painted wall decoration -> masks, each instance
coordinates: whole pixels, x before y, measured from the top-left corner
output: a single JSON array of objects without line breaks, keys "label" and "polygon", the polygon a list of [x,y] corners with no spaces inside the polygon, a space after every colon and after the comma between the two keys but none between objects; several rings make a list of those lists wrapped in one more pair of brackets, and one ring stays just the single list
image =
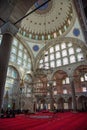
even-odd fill
[{"label": "painted wall decoration", "polygon": [[73,35],[77,37],[80,35],[80,31],[79,28],[74,28],[73,31]]},{"label": "painted wall decoration", "polygon": [[39,50],[39,46],[38,45],[34,45],[33,48],[34,51],[38,51]]}]

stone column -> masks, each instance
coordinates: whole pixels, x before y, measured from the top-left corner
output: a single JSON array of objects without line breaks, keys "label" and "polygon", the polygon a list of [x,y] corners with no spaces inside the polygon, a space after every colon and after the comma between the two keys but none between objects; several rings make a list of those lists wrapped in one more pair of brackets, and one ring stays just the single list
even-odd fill
[{"label": "stone column", "polygon": [[7,22],[7,23],[3,25],[1,29],[1,33],[3,34],[2,41],[0,47],[0,109],[2,105],[3,96],[4,92],[5,84],[7,73],[8,64],[9,60],[11,47],[13,39],[13,35],[17,33],[17,29],[14,25],[9,22]]},{"label": "stone column", "polygon": [[52,87],[53,89],[53,83],[50,82],[49,85],[49,90],[48,90],[50,94],[50,108],[53,112],[54,108],[54,103],[53,92]]},{"label": "stone column", "polygon": [[59,94],[62,94],[63,92],[62,81],[57,79],[57,90]]},{"label": "stone column", "polygon": [[77,111],[77,105],[75,92],[74,82],[73,77],[70,77],[70,82],[72,95],[72,99],[73,107],[73,111]]}]

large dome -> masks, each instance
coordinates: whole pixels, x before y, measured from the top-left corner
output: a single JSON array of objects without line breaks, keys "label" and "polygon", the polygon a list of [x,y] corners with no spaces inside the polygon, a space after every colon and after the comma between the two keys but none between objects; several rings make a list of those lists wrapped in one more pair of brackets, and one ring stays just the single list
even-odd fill
[{"label": "large dome", "polygon": [[[31,38],[32,39],[42,40],[47,39],[52,39],[56,37],[60,36],[69,30],[69,29],[72,25],[74,18],[74,13],[72,7],[72,1],[70,0],[52,0],[28,16],[22,21],[21,26],[20,33],[26,36]],[[28,13],[39,6],[40,5],[46,1],[47,0],[38,0],[33,6],[27,13]]]}]

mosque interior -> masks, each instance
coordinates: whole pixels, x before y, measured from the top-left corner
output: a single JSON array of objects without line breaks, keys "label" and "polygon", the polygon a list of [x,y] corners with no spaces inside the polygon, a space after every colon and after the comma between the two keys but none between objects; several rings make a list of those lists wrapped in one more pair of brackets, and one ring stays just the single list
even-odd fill
[{"label": "mosque interior", "polygon": [[[86,0],[76,0],[78,1],[72,0],[32,0],[32,2],[28,0],[15,1],[7,0],[5,2],[1,0],[0,8],[0,56],[0,70],[1,74],[0,79],[0,83],[1,87],[0,92],[1,107],[5,109],[9,107],[15,109],[19,109],[23,110],[28,109],[32,112],[38,110],[52,110],[55,108],[59,110],[76,110],[83,111],[81,110],[87,111],[87,4]],[[7,57],[7,52],[9,56],[8,64],[6,59]],[[8,49],[9,43],[11,41],[10,49]],[[4,70],[4,66],[7,70],[5,74]],[[4,48],[2,44],[6,43]],[[3,9],[1,6],[3,4]],[[12,40],[10,39],[12,36]],[[5,62],[5,66],[3,65]]]}]

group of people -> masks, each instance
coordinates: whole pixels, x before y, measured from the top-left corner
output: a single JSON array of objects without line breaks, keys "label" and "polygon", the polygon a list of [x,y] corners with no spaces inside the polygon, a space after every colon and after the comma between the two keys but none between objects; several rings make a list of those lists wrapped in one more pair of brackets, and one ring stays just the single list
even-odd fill
[{"label": "group of people", "polygon": [[7,108],[6,112],[3,108],[2,108],[0,112],[0,118],[6,118],[15,117],[15,111],[13,109]]}]

